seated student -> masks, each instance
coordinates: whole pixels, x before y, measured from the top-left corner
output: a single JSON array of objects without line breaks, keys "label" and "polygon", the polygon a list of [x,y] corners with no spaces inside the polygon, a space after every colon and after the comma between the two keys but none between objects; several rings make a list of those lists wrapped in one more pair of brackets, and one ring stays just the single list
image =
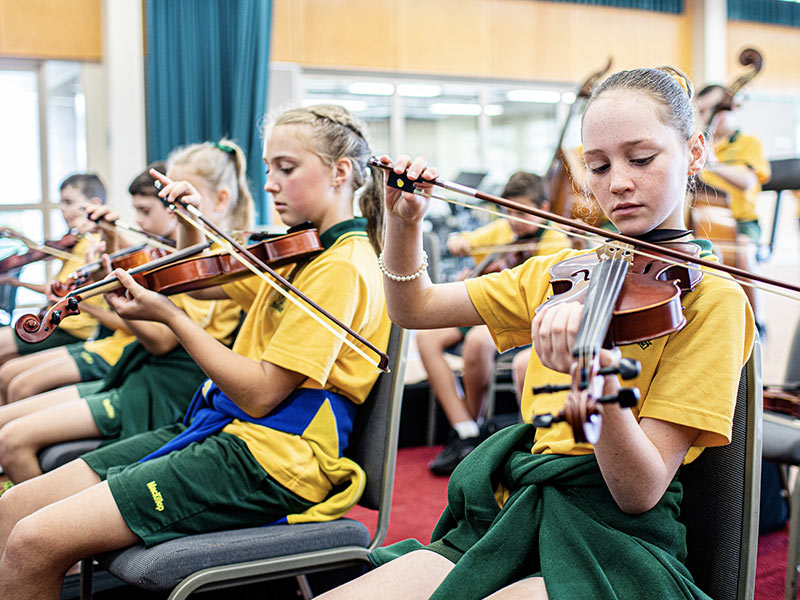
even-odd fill
[{"label": "seated student", "polygon": [[[10,360],[0,367],[0,404],[14,402],[53,389],[75,383],[101,380],[118,360],[126,346],[137,338],[160,333],[158,328],[150,329],[145,325],[126,323],[112,312],[89,304],[83,304],[81,310],[99,318],[114,332],[105,338],[61,346]],[[172,234],[176,224],[176,217],[161,203],[148,168],[134,179],[128,189],[137,215],[136,220],[139,227],[146,232],[166,237]],[[118,214],[106,205],[89,205],[86,210],[88,217],[94,221],[102,219],[112,223],[118,218]],[[134,241],[126,241],[114,231],[105,229],[103,235],[107,253],[112,253],[124,247],[132,246]],[[165,171],[167,165],[162,161],[150,165],[158,170]],[[50,299],[56,301],[60,299],[54,296]]]},{"label": "seated student", "polygon": [[[435,475],[448,476],[458,464],[481,441],[478,419],[494,366],[496,348],[486,327],[452,327],[417,332],[417,346],[431,386],[452,428],[446,446],[428,466]],[[571,246],[568,237],[557,230],[541,228],[530,216],[509,210],[509,219],[499,219],[474,231],[451,235],[447,242],[448,250],[454,255],[466,255],[472,253],[478,266],[495,270],[505,268],[508,260],[521,260],[525,257],[550,254]],[[504,198],[548,210],[543,179],[537,175],[520,171],[510,177],[502,193]],[[459,391],[456,379],[444,357],[445,350],[463,341],[463,396]],[[478,248],[510,245],[519,242],[520,252],[507,254],[473,253]]]},{"label": "seated student", "polygon": [[[59,469],[9,489],[0,499],[0,581],[21,598],[57,598],[65,571],[80,558],[143,541],[148,546],[185,535],[228,528],[258,526],[284,519],[293,522],[340,517],[358,500],[364,476],[363,469],[342,455],[356,406],[364,402],[379,372],[291,302],[285,302],[259,277],[251,276],[204,294],[232,298],[248,311],[232,350],[215,341],[164,297],[138,286],[124,273],[118,273],[131,298],[109,298],[112,306],[127,318],[145,318],[167,324],[210,377],[196,395],[197,415],[189,426],[178,424],[142,434],[93,451]],[[382,229],[382,177],[372,176],[367,162],[371,154],[362,123],[340,106],[321,105],[284,112],[268,131],[264,157],[269,173],[265,189],[271,193],[284,224],[296,225],[310,220],[318,229],[325,250],[304,264],[280,268],[285,275],[294,270],[293,284],[378,347],[386,349],[390,332],[377,257]],[[199,194],[187,181],[166,184],[164,194],[198,205]],[[141,462],[167,442],[173,450]],[[364,219],[352,216],[356,193]],[[209,427],[204,438],[192,424]],[[190,441],[176,434],[188,431]]]},{"label": "seated student", "polygon": [[[761,230],[756,209],[756,201],[762,185],[771,178],[770,164],[764,157],[762,143],[754,136],[745,134],[737,128],[736,116],[739,106],[736,101],[727,109],[712,112],[728,95],[727,89],[720,85],[708,85],[698,92],[696,103],[698,122],[703,126],[708,125],[707,161],[700,176],[705,183],[729,194],[731,212],[737,224],[738,244],[734,266],[754,272],[756,263],[755,259],[757,246],[760,242]],[[759,305],[757,289],[747,286],[745,290],[754,312],[758,329],[764,338],[765,327]]]},{"label": "seated student", "polygon": [[[678,519],[682,490],[676,474],[681,464],[694,460],[704,447],[729,444],[739,375],[755,339],[752,313],[740,286],[733,279],[708,275],[681,298],[687,323],[681,330],[649,341],[598,352],[599,366],[612,366],[623,356],[641,361],[642,373],[630,383],[639,388],[643,397],[634,409],[602,404],[602,428],[596,444],[576,443],[566,422],[535,430],[527,423],[503,429],[481,444],[454,472],[449,483],[449,503],[427,547],[412,539],[372,552],[375,570],[319,598],[326,600],[357,598],[508,599],[706,598],[685,567],[685,529]],[[590,98],[583,118],[582,135],[591,190],[605,213],[622,233],[651,240],[680,240],[697,244],[708,259],[710,243],[694,239],[684,226],[684,202],[687,182],[702,169],[705,152],[703,133],[694,130],[690,82],[674,68],[624,70],[609,77]],[[573,302],[534,312],[549,294],[548,267],[582,252],[566,250],[550,257],[534,258],[513,269],[461,282],[433,286],[424,275],[410,281],[401,276],[416,272],[422,260],[422,219],[430,198],[387,189],[387,231],[383,260],[387,300],[390,317],[405,328],[487,324],[500,350],[531,342],[535,350],[528,367],[522,404],[524,416],[560,410],[565,394],[532,395],[531,386],[563,382],[574,363],[572,348],[583,306]],[[423,158],[399,157],[393,168],[420,182],[438,176]],[[621,386],[616,375],[598,379],[603,395],[616,395]]]},{"label": "seated student", "polygon": [[[97,175],[89,173],[79,173],[68,177],[60,184],[60,199],[59,208],[69,229],[77,232],[82,237],[69,251],[77,258],[64,262],[55,280],[65,282],[69,275],[87,262],[91,262],[95,257],[92,251],[99,244],[99,234],[90,233],[94,228],[81,207],[86,204],[104,204],[106,196],[105,187]],[[0,365],[13,358],[55,347],[83,341],[98,336],[98,320],[87,314],[81,314],[72,319],[46,340],[38,344],[28,344],[18,339],[12,327],[0,327]],[[2,276],[0,281],[46,294],[50,284],[33,284]],[[106,305],[101,297],[93,297],[81,304],[81,310],[87,304],[102,307]]]},{"label": "seated student", "polygon": [[[137,340],[127,345],[117,362],[100,383],[68,386],[0,407],[0,463],[12,482],[20,482],[41,474],[37,454],[40,449],[52,444],[77,439],[102,437],[106,443],[178,421],[186,411],[193,392],[206,377],[201,368],[183,348],[171,330],[161,323],[133,320],[124,322],[137,336]],[[168,173],[179,175],[202,190],[201,210],[223,228],[242,230],[252,227],[253,202],[245,180],[246,162],[243,152],[232,142],[224,140],[218,144],[197,144],[177,149],[167,158]],[[240,319],[240,307],[230,300],[201,300],[181,293],[171,297],[172,302],[215,339],[229,345]],[[159,198],[150,196],[148,212],[167,215]],[[114,219],[115,215],[109,213],[105,216]]]}]

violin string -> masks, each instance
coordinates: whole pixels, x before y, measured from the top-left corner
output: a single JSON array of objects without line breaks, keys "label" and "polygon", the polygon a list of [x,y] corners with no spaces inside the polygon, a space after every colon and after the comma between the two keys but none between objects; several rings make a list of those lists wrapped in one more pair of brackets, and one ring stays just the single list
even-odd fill
[{"label": "violin string", "polygon": [[[429,193],[423,193],[414,187],[414,194],[429,198],[435,198],[443,201],[503,218],[537,226],[541,228],[561,232],[568,236],[597,244],[599,237],[571,231],[564,227],[557,225],[540,223],[521,217],[504,213],[493,209]],[[700,266],[689,263],[683,263],[670,257],[658,255],[633,247],[632,252],[641,256],[699,272],[708,275],[725,279],[732,277],[726,273],[710,270],[705,270]],[[800,301],[800,295],[790,292],[780,290],[766,284],[740,279],[735,279],[740,285],[760,290],[796,301]]]},{"label": "violin string", "polygon": [[[276,291],[282,295],[351,349],[375,367],[380,369],[379,364],[347,337],[346,332],[336,329],[308,306],[275,282],[268,274],[263,272],[243,256],[226,240],[211,231],[201,223],[190,218],[181,211],[176,211],[185,221],[216,243],[225,251],[249,270],[262,279]],[[200,212],[191,205],[187,205],[187,210],[194,215],[194,211]]]}]

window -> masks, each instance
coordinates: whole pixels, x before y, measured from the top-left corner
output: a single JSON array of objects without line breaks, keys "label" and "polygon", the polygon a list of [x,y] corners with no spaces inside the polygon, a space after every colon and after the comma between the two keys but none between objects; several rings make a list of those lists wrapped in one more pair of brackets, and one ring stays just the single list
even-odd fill
[{"label": "window", "polygon": [[[4,133],[4,143],[0,148],[0,163],[3,167],[3,193],[0,199],[0,225],[9,227],[38,242],[47,239],[59,239],[67,230],[58,208],[60,182],[69,174],[86,170],[87,160],[86,144],[85,101],[80,86],[80,67],[78,63],[62,62],[33,62],[8,60],[0,62],[0,128]],[[41,283],[54,273],[54,268],[39,262],[23,268],[20,278],[24,281]],[[20,287],[16,295],[16,307],[42,304],[42,296]],[[1,258],[24,248],[20,242],[5,238],[0,245]]]}]

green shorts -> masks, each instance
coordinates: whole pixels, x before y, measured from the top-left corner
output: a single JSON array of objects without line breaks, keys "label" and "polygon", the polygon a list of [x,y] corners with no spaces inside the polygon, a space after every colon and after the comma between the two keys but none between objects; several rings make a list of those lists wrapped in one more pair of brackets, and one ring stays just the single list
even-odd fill
[{"label": "green shorts", "polygon": [[102,387],[105,381],[100,380],[94,381],[81,382],[74,385],[78,393],[81,398],[85,398],[89,396],[98,392]]},{"label": "green shorts", "polygon": [[93,352],[85,350],[83,341],[82,343],[71,344],[65,347],[78,368],[82,382],[102,380],[112,367],[106,360],[99,355]]},{"label": "green shorts", "polygon": [[756,219],[751,221],[737,221],[737,233],[746,235],[755,242],[759,242],[761,237],[762,231],[759,223]]},{"label": "green shorts", "polygon": [[37,343],[28,343],[21,340],[15,335],[14,337],[19,355],[26,355],[53,348],[78,343],[82,343],[85,341],[75,336],[60,329],[56,329],[51,335],[44,340]]},{"label": "green shorts", "polygon": [[108,439],[116,439],[120,437],[122,425],[121,410],[122,410],[120,394],[118,387],[104,392],[96,392],[81,396],[86,400],[92,416],[103,438]]},{"label": "green shorts", "polygon": [[187,535],[228,529],[259,526],[275,522],[290,514],[303,512],[315,504],[292,493],[272,479],[251,454],[244,441],[230,434],[219,433],[164,456],[141,463],[135,462],[154,451],[185,429],[185,425],[177,424],[137,435],[90,452],[81,457],[102,479],[107,480],[114,499],[126,523],[147,547]]}]

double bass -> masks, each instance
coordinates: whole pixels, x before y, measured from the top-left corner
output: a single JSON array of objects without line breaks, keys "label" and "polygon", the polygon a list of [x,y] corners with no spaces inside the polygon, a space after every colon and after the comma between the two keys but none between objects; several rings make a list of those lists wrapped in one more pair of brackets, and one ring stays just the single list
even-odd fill
[{"label": "double bass", "polygon": [[[737,261],[737,253],[741,251],[737,246],[737,225],[729,208],[730,199],[728,193],[698,180],[694,194],[693,205],[687,216],[687,224],[697,237],[708,239],[722,250],[722,261],[726,264],[741,264],[743,261]],[[748,68],[725,89],[725,95],[712,109],[710,114],[703,126],[709,144],[713,142],[714,134],[712,127],[714,118],[719,112],[732,109],[736,94],[761,71],[763,64],[763,57],[756,49],[748,48],[740,52],[739,63]]]},{"label": "double bass", "polygon": [[579,100],[585,102],[591,95],[594,88],[599,80],[610,70],[613,59],[609,58],[605,66],[600,70],[592,74],[583,82],[576,95],[576,100],[570,106],[567,116],[560,132],[557,144],[545,177],[551,213],[582,220],[592,225],[597,225],[605,218],[588,191],[577,188],[563,148],[563,143],[570,121],[575,114]]}]

